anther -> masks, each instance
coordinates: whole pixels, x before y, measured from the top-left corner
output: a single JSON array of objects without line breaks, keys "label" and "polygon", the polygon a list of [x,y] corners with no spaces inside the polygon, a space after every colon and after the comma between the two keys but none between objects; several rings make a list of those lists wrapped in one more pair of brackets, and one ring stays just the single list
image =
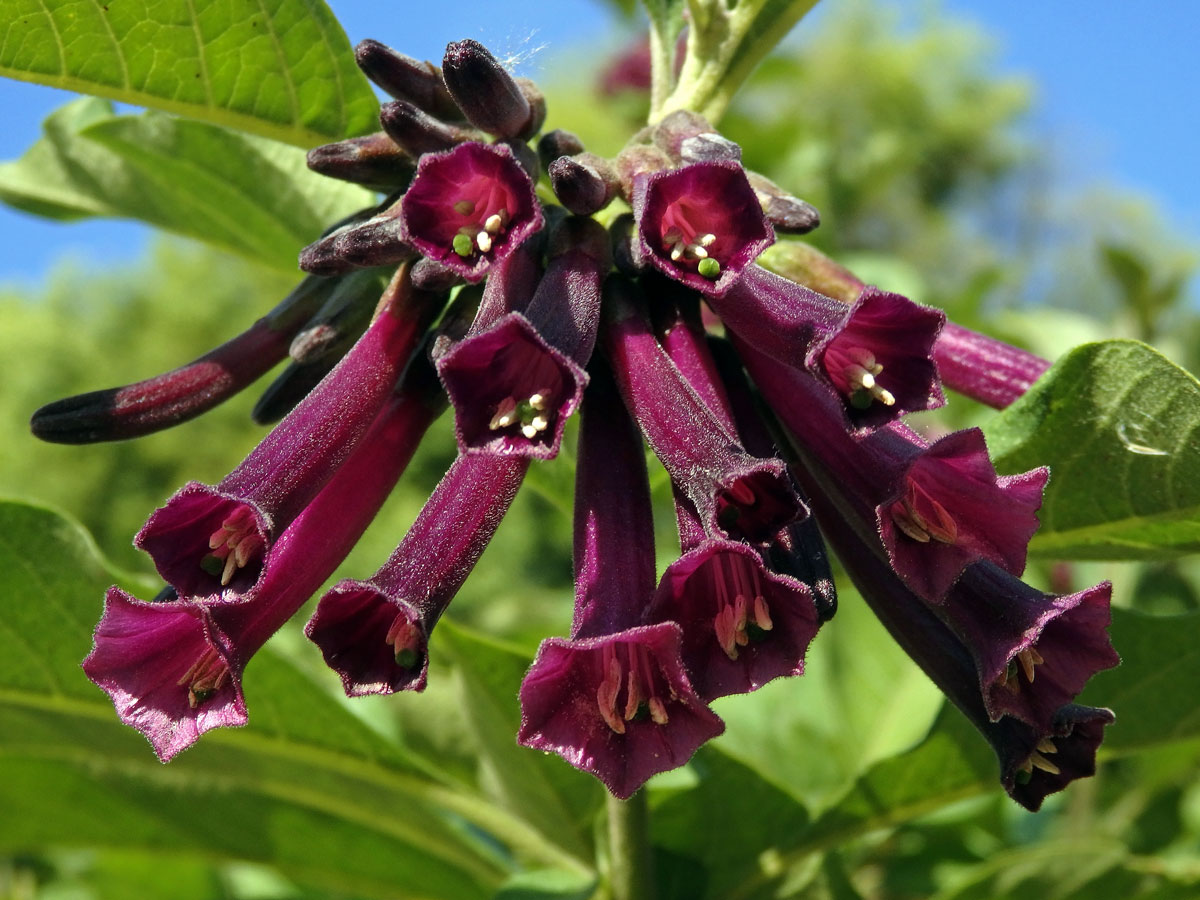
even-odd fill
[{"label": "anther", "polygon": [[475,205],[472,201],[466,200],[462,200],[453,204],[454,210],[461,215],[467,216],[472,214],[475,209]]},{"label": "anther", "polygon": [[597,703],[602,718],[612,731],[618,734],[624,734],[626,730],[625,722],[617,713],[617,698],[622,682],[622,668],[620,662],[613,656],[609,658],[607,671],[603,680],[597,690]]},{"label": "anther", "polygon": [[485,230],[479,232],[475,237],[475,242],[481,252],[486,253],[490,251],[492,247],[492,236]]},{"label": "anther", "polygon": [[1033,767],[1051,774],[1061,774],[1059,767],[1049,760],[1044,757],[1040,752],[1035,751],[1029,758],[1029,762]]}]

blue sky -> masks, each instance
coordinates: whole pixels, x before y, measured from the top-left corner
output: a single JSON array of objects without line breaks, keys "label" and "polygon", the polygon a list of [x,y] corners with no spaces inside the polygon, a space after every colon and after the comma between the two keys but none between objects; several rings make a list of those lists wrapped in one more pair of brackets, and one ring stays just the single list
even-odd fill
[{"label": "blue sky", "polygon": [[[1036,131],[1062,153],[1069,151],[1071,175],[1081,184],[1109,179],[1154,197],[1183,235],[1200,244],[1200,183],[1193,166],[1200,140],[1200,59],[1194,48],[1200,33],[1200,4],[1192,0],[1157,0],[1152,4],[1134,4],[1117,0],[1046,0],[1016,3],[987,0],[943,0],[942,6],[949,14],[978,21],[997,39],[997,69],[1028,75],[1037,86]],[[330,0],[352,42],[374,36],[415,56],[437,59],[448,41],[475,36],[501,54],[531,54],[526,74],[537,75],[538,60],[595,41],[596,34],[611,34],[609,13],[598,0],[458,0],[449,16],[443,2],[401,3],[405,15],[391,22],[379,10],[390,5],[362,0]],[[93,266],[138,258],[146,245],[148,230],[131,223],[93,222],[60,226],[0,207],[0,282],[36,283],[64,253]],[[0,132],[0,158],[14,158],[38,137],[41,119],[70,95],[43,87],[0,79],[0,107],[5,111],[5,126]],[[901,7],[928,8],[924,0],[892,0]],[[840,0],[822,0],[822,7],[834,6]]]}]

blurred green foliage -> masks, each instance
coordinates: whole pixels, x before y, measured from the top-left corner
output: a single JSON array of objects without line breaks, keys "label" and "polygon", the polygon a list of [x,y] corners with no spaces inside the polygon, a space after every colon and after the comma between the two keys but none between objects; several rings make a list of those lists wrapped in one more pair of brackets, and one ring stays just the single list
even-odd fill
[{"label": "blurred green foliage", "polygon": [[[807,676],[720,703],[730,731],[688,769],[655,781],[655,839],[663,898],[794,897],[816,900],[1008,897],[1185,898],[1200,892],[1200,745],[1185,722],[1178,739],[1112,753],[1096,779],[1075,784],[1036,817],[1018,809],[994,789],[994,759],[888,639],[847,587],[838,619],[814,642]],[[1032,88],[995,72],[980,32],[934,15],[907,24],[871,3],[840,4],[820,25],[762,66],[721,125],[743,147],[746,163],[818,206],[824,223],[811,241],[868,279],[948,309],[955,318],[1053,357],[1085,339],[1122,336],[1152,339],[1181,364],[1200,365],[1200,319],[1187,293],[1196,257],[1152,208],[1115,191],[1071,194],[1055,189],[1055,167],[1023,128]],[[143,597],[156,591],[148,564],[129,544],[147,514],[187,480],[216,481],[262,437],[247,417],[259,387],[194,422],[138,441],[86,447],[38,444],[25,425],[35,407],[65,395],[135,381],[192,359],[247,326],[292,287],[288,277],[214,250],[164,242],[137,268],[95,273],[64,263],[40,292],[0,292],[0,494],[49,502],[82,521],[111,560],[143,579]],[[425,695],[357,700],[351,707],[375,732],[432,764],[447,784],[519,811],[526,776],[542,792],[558,791],[557,760],[522,761],[490,734],[507,731],[516,708],[487,702],[508,689],[542,635],[566,633],[570,618],[571,438],[561,459],[536,468],[449,616],[507,642],[503,647],[448,630]],[[103,850],[80,835],[17,846],[0,864],[0,897],[82,898],[383,896],[360,885],[335,890],[230,853],[139,845]],[[1196,614],[1200,563],[1046,565],[1034,578],[1074,586],[1117,573],[1119,603],[1157,616]],[[338,573],[362,578],[385,559],[454,454],[453,436],[443,416],[374,526]],[[547,87],[551,126],[576,130],[597,152],[613,152],[635,124],[636,97],[600,102],[574,72]],[[293,626],[273,643],[297,667],[335,698],[335,681]],[[253,744],[214,735],[172,767],[185,781],[231,749],[252,759]],[[1149,648],[1138,661],[1141,694],[1196,691],[1200,684],[1154,683],[1158,662]],[[667,482],[655,475],[661,563],[673,555]],[[962,749],[960,780],[934,791],[946,749]],[[153,790],[161,790],[148,749],[127,765]],[[955,397],[944,422],[979,422],[984,412]],[[496,897],[568,897],[580,889],[544,893],[514,887]],[[496,849],[504,868],[546,864]],[[589,808],[568,783],[566,809]],[[106,740],[120,728],[113,717],[95,729]],[[882,808],[855,818],[866,795]],[[916,784],[892,778],[895,771],[915,772]],[[1196,663],[1179,647],[1172,662]],[[402,48],[402,35],[379,35]]]}]

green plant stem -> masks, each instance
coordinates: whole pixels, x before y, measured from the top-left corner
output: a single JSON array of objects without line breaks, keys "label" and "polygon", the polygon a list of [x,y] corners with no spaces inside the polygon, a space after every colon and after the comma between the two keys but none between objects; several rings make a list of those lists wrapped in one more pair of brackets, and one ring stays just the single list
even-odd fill
[{"label": "green plant stem", "polygon": [[628,800],[623,801],[608,795],[606,802],[608,824],[611,900],[653,900],[655,892],[649,831],[649,814],[645,791],[640,791]]}]

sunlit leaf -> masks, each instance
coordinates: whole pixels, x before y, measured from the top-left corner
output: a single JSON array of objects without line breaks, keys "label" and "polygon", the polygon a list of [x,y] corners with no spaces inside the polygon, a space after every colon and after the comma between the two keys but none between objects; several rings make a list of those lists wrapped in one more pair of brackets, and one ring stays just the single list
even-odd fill
[{"label": "sunlit leaf", "polygon": [[990,421],[985,430],[998,470],[1007,474],[1049,464],[1051,476],[1039,516],[1042,524],[1030,550],[1043,555],[1082,558],[1153,558],[1200,550],[1200,443],[1195,436],[1200,423],[1200,387],[1195,378],[1146,345],[1131,341],[1109,341],[1081,346],[1057,362],[1027,394]]},{"label": "sunlit leaf", "polygon": [[5,0],[0,17],[0,75],[151,107],[307,147],[334,139],[375,129],[378,102],[356,65],[346,36],[323,0],[152,0]]}]

